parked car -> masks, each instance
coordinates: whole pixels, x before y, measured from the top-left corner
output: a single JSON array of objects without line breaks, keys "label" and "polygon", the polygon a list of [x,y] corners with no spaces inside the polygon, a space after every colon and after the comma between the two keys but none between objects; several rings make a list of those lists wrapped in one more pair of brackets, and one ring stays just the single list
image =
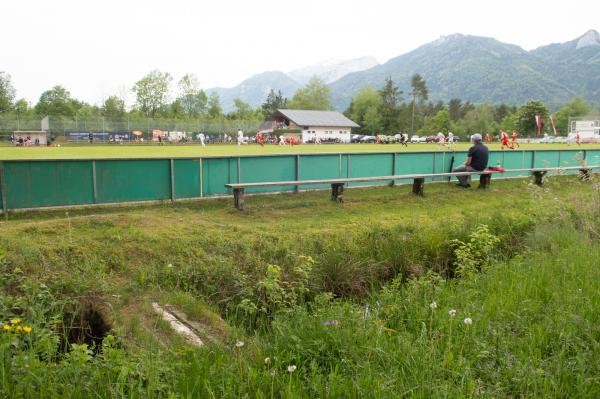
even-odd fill
[{"label": "parked car", "polygon": [[374,136],[363,136],[360,140],[361,143],[375,143],[376,141],[376,137]]},{"label": "parked car", "polygon": [[364,137],[366,136],[362,135],[356,134],[351,136],[351,143],[360,143],[360,140]]},{"label": "parked car", "polygon": [[412,144],[413,143],[419,143],[420,141],[420,137],[417,135],[413,135],[410,140]]},{"label": "parked car", "polygon": [[568,141],[567,137],[562,136],[558,136],[554,138],[553,143],[555,143],[566,144]]},{"label": "parked car", "polygon": [[539,142],[540,143],[546,144],[550,144],[554,142],[555,138],[555,136],[546,136],[542,138],[541,138]]}]

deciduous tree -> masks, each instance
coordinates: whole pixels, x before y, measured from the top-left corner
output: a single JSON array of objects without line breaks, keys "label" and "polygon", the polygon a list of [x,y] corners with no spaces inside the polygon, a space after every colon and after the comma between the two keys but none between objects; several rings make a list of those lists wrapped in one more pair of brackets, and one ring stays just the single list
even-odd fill
[{"label": "deciduous tree", "polygon": [[11,79],[10,75],[4,72],[0,71],[0,112],[8,111],[12,109],[15,96],[15,90],[11,83]]},{"label": "deciduous tree", "polygon": [[325,82],[316,76],[313,76],[307,84],[307,85],[297,91],[288,103],[288,108],[293,109],[320,110],[332,110],[330,94],[330,88],[325,83]]},{"label": "deciduous tree", "polygon": [[125,104],[124,100],[115,95],[114,95],[107,98],[104,102],[101,109],[102,116],[108,119],[115,120],[119,120],[123,118],[126,112],[125,108]]},{"label": "deciduous tree", "polygon": [[35,110],[38,115],[43,116],[49,115],[53,116],[74,117],[82,103],[72,98],[69,92],[63,86],[56,86],[42,93],[38,102],[35,107]]},{"label": "deciduous tree", "polygon": [[220,99],[218,93],[214,92],[212,92],[209,97],[208,102],[208,113],[210,117],[214,119],[219,118],[223,116],[223,110],[220,103]]},{"label": "deciduous tree", "polygon": [[352,101],[352,105],[349,114],[350,119],[359,124],[364,131],[371,132],[381,131],[381,112],[382,100],[379,92],[374,89],[370,86],[366,86],[359,91]]},{"label": "deciduous tree", "polygon": [[516,113],[516,129],[524,135],[533,135],[537,133],[536,115],[540,115],[544,126],[548,120],[548,110],[542,101],[529,101],[518,109]]},{"label": "deciduous tree", "polygon": [[207,113],[207,108],[208,98],[205,92],[200,87],[198,80],[194,74],[186,74],[178,81],[179,95],[178,100],[182,111],[188,118],[199,118]]},{"label": "deciduous tree", "polygon": [[155,117],[160,110],[166,107],[169,101],[169,95],[172,78],[170,74],[166,72],[162,72],[158,70],[154,70],[135,83],[132,90],[136,95],[136,107],[146,115],[148,116]]}]

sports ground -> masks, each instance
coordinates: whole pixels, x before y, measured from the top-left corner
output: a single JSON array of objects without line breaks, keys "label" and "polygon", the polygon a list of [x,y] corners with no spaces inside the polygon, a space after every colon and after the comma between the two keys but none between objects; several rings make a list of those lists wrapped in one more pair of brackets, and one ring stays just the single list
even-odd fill
[{"label": "sports ground", "polygon": [[[196,144],[176,145],[83,145],[73,145],[65,144],[60,147],[0,147],[0,159],[4,160],[25,159],[43,159],[106,158],[159,158],[182,157],[225,156],[273,154],[368,152],[403,152],[426,151],[466,151],[471,145],[467,143],[461,143],[448,147],[435,144],[423,144],[410,144],[406,147],[398,144],[346,144],[285,146],[267,145],[263,147],[253,144],[240,146],[232,145],[209,145],[202,147]],[[524,150],[587,149],[595,149],[600,148],[600,144],[585,144],[580,146],[564,144],[522,144],[518,149]],[[490,150],[500,150],[500,143],[493,143],[489,145]]]}]

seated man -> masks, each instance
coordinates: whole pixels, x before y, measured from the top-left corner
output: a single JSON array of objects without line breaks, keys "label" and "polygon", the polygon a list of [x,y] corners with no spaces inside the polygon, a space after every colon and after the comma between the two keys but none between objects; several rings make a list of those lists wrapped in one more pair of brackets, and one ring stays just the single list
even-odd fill
[{"label": "seated man", "polygon": [[[454,169],[453,172],[471,172],[482,171],[486,169],[488,162],[488,149],[482,142],[482,138],[481,134],[475,134],[471,137],[471,141],[475,144],[469,149],[467,160],[461,165]],[[459,181],[458,186],[466,188],[470,187],[469,180],[469,176],[456,176]]]}]

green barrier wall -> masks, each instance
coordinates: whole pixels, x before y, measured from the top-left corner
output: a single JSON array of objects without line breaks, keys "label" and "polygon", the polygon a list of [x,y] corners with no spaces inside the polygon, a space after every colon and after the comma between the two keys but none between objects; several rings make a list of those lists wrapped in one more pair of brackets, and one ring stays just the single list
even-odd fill
[{"label": "green barrier wall", "polygon": [[[45,160],[20,160],[0,161],[0,191],[2,195],[2,210],[70,205],[81,205],[153,200],[172,200],[232,194],[231,190],[225,187],[226,183],[304,180],[447,172],[465,161],[467,153],[463,152],[438,152],[344,153],[191,158],[153,159]],[[489,165],[499,164],[508,169],[543,167],[579,166],[584,160],[590,165],[600,165],[600,150],[540,150],[536,151],[500,151],[490,152]],[[255,188],[247,190],[253,192],[286,191],[300,189],[328,188],[328,184],[307,186],[286,186]],[[529,172],[512,172],[494,175],[494,179],[524,176],[529,176]],[[445,181],[449,178],[430,178],[429,181]],[[362,186],[373,183],[352,183],[351,186]],[[412,183],[409,178],[394,184]],[[381,181],[378,185],[389,185],[392,181]],[[574,170],[567,173],[578,173]]]}]

